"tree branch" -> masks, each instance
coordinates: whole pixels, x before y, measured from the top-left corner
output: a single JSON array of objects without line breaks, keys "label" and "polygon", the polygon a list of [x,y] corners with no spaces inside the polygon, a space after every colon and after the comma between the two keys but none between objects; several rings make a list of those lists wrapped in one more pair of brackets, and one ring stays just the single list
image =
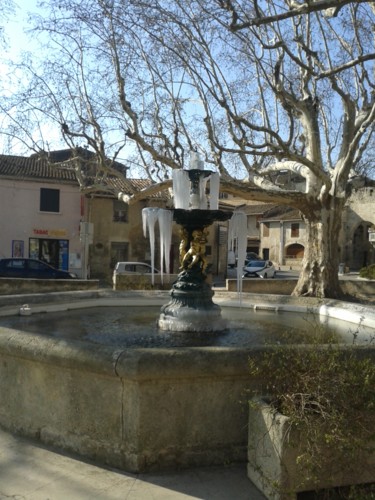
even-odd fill
[{"label": "tree branch", "polygon": [[240,31],[248,28],[268,25],[299,16],[315,12],[323,11],[327,11],[327,17],[337,16],[338,12],[347,4],[374,3],[363,0],[316,0],[314,1],[304,1],[300,4],[297,0],[289,3],[293,6],[290,9],[283,12],[270,15],[261,16],[259,8],[255,10],[256,16],[247,21],[240,21],[240,16],[233,6],[230,2],[219,2],[222,8],[224,8],[232,13],[232,21],[229,28],[233,31]]}]

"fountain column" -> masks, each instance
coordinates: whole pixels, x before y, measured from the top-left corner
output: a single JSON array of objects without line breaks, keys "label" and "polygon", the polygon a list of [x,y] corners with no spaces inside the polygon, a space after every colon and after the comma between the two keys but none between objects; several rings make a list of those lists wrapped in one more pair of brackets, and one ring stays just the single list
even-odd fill
[{"label": "fountain column", "polygon": [[[189,208],[175,208],[173,214],[173,220],[181,226],[180,231],[181,239],[179,253],[180,273],[170,292],[171,298],[170,302],[162,307],[158,325],[161,330],[201,332],[212,332],[225,330],[227,326],[225,321],[221,317],[221,308],[211,300],[214,294],[207,280],[207,273],[206,247],[208,232],[208,227],[216,221],[225,221],[231,217],[231,213],[220,210],[209,210],[205,190],[208,179],[213,175],[216,192],[218,174],[201,168],[192,168],[187,171],[181,171],[181,179],[185,179],[187,172],[190,185],[190,195]],[[199,157],[193,156],[192,165],[200,167],[203,162],[199,162]],[[183,207],[187,206],[186,197],[183,197]],[[184,189],[179,185],[178,191],[183,193]],[[212,205],[217,207],[217,201],[213,200]]]}]

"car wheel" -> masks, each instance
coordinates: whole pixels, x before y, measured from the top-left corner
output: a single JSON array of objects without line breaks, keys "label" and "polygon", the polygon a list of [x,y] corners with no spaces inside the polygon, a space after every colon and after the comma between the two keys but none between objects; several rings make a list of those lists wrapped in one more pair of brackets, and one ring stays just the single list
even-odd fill
[{"label": "car wheel", "polygon": [[267,277],[267,272],[266,274],[265,272],[263,277],[266,279],[267,279],[268,275]]}]

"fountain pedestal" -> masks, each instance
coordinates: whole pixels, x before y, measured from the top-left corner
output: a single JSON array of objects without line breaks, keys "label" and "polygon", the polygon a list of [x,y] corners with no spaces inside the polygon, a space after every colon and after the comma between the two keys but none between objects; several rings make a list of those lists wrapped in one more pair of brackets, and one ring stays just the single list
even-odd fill
[{"label": "fountain pedestal", "polygon": [[221,317],[221,308],[213,302],[212,298],[214,294],[208,281],[206,272],[207,264],[205,250],[205,245],[207,241],[207,227],[215,221],[225,221],[231,217],[231,213],[219,210],[207,210],[195,209],[191,210],[175,209],[173,219],[183,228],[179,231],[181,236],[180,251],[180,267],[181,271],[172,287],[170,302],[162,307],[158,325],[161,330],[192,332],[200,333],[222,331],[226,329],[226,322]]}]

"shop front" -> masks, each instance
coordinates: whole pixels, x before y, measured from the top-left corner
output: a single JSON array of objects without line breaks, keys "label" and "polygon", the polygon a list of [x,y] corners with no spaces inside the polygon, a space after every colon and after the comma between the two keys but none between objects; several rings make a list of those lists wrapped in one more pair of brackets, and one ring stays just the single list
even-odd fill
[{"label": "shop front", "polygon": [[69,270],[69,241],[66,237],[66,230],[57,230],[53,231],[49,230],[42,230],[34,229],[33,233],[36,236],[29,238],[29,257],[32,258],[38,259],[47,263],[56,268],[64,270]]}]

